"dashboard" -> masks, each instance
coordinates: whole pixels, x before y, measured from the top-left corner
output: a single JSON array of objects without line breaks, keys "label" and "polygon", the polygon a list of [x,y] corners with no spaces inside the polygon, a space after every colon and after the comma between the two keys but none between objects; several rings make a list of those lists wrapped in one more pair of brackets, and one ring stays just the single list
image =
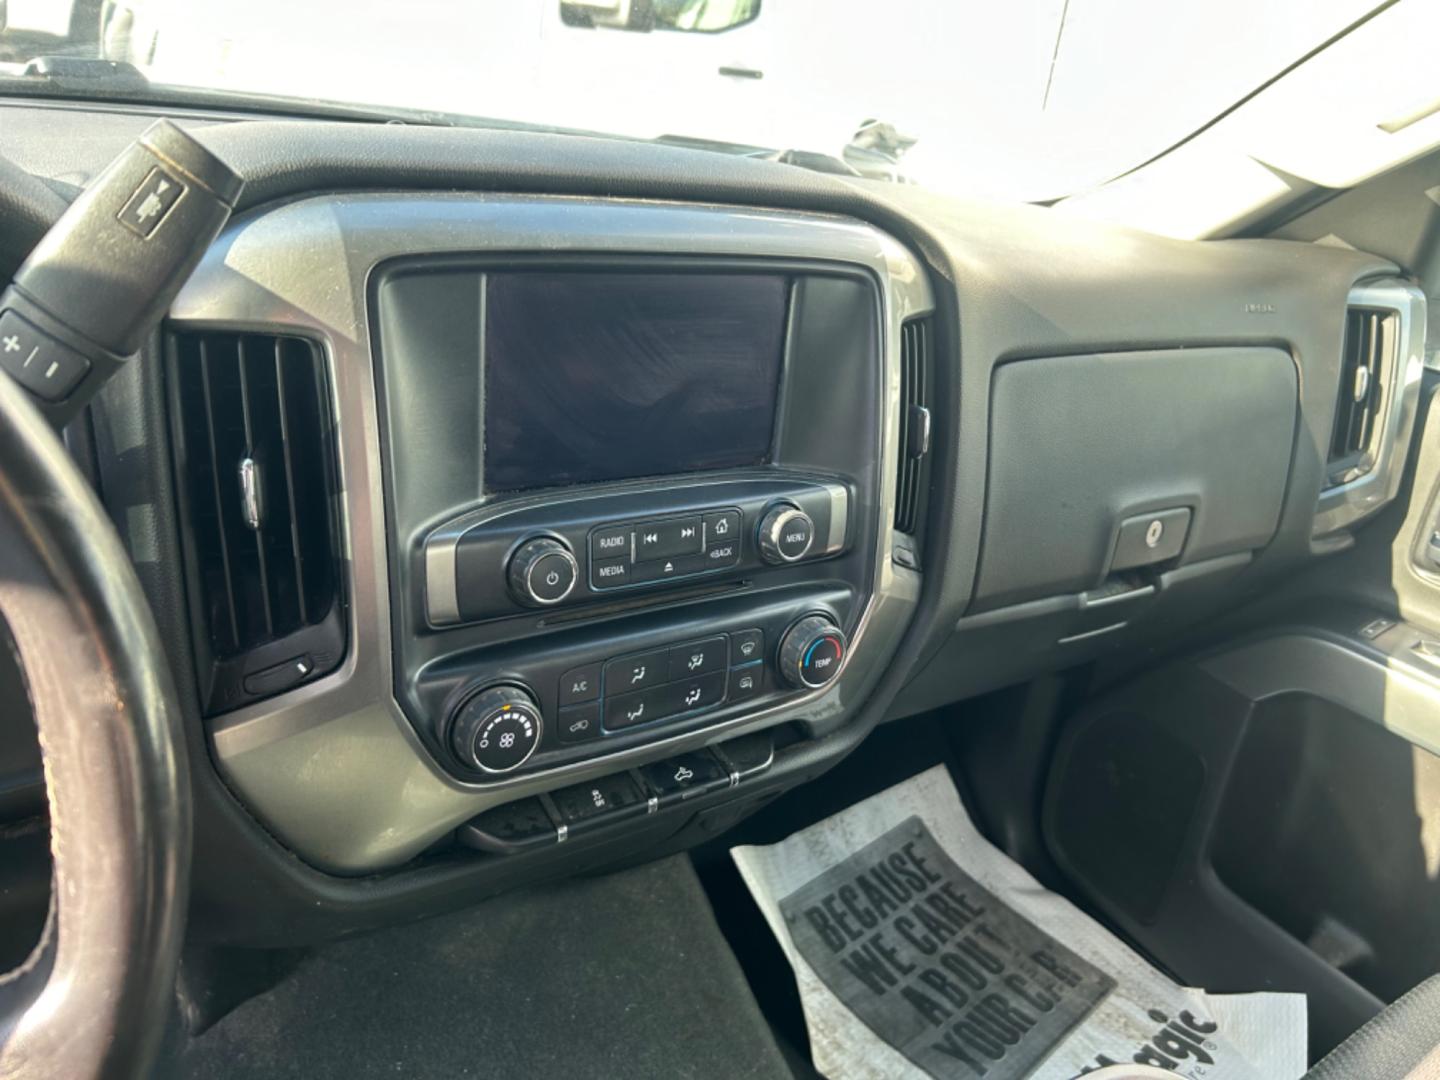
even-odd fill
[{"label": "dashboard", "polygon": [[[203,921],[266,943],[306,940],[460,903],[520,882],[701,842],[842,759],[875,727],[1051,671],[1169,639],[1349,540],[1349,531],[1396,495],[1423,361],[1425,300],[1389,261],[1354,250],[1279,241],[1181,242],[1088,222],[1043,208],[1000,206],[681,148],[540,134],[203,118],[192,130],[248,181],[238,212],[179,293],[158,340],[107,387],[94,412],[96,479],[134,552],[192,709],[193,749],[215,765],[198,783],[197,894]],[[33,171],[58,176],[64,149],[39,140],[45,109],[10,108],[0,149]],[[119,140],[149,117],[115,112],[90,121]]]}]

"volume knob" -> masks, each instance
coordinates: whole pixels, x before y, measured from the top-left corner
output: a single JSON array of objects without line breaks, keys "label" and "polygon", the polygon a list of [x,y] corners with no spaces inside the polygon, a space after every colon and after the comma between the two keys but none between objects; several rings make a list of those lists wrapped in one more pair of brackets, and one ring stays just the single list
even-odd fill
[{"label": "volume knob", "polygon": [[562,601],[572,591],[579,576],[578,566],[574,557],[564,544],[554,538],[540,537],[525,542],[511,558],[508,569],[508,583],[512,594],[519,602],[528,606],[549,606]]}]

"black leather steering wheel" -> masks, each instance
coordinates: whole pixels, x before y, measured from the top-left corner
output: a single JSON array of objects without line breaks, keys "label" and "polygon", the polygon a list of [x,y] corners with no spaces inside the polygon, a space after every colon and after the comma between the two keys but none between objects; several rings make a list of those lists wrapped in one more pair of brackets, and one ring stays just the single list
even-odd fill
[{"label": "black leather steering wheel", "polygon": [[[188,896],[191,819],[189,777],[173,680],[148,606],[117,533],[61,442],[15,382],[0,375],[0,615],[8,625],[37,722],[49,805],[53,876],[50,911],[40,943],[22,967],[0,976],[0,1078],[26,1080],[145,1076],[156,1054],[170,1006]],[[31,199],[37,182],[0,158],[0,234],[0,257],[30,246],[49,225],[36,215],[54,212],[42,196]]]}]

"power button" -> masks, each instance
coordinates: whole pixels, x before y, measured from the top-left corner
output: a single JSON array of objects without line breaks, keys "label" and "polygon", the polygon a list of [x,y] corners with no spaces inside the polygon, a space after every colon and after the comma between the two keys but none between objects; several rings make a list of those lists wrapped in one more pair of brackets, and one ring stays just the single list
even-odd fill
[{"label": "power button", "polygon": [[554,553],[543,556],[535,562],[529,572],[528,579],[531,594],[541,602],[552,603],[564,598],[573,586],[575,578],[573,562],[568,555]]}]

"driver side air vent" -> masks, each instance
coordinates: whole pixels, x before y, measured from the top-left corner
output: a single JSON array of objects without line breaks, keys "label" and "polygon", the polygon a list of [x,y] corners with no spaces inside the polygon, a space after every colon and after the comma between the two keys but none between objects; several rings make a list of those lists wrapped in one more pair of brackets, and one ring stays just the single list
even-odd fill
[{"label": "driver side air vent", "polygon": [[1342,484],[1365,474],[1374,466],[1379,420],[1386,412],[1398,345],[1397,325],[1399,320],[1396,311],[1365,307],[1350,307],[1347,312],[1335,423],[1327,463],[1330,484]]},{"label": "driver side air vent", "polygon": [[926,473],[925,466],[931,438],[930,385],[932,327],[929,319],[919,318],[906,321],[901,327],[901,385],[899,445],[900,452],[894,521],[894,527],[901,532],[914,535],[917,528]]},{"label": "driver side air vent", "polygon": [[218,713],[275,694],[335,669],[345,651],[334,441],[323,362],[318,347],[305,339],[252,333],[201,332],[172,335],[169,347],[172,423],[182,539],[186,555],[191,616],[201,697],[207,713]]}]

